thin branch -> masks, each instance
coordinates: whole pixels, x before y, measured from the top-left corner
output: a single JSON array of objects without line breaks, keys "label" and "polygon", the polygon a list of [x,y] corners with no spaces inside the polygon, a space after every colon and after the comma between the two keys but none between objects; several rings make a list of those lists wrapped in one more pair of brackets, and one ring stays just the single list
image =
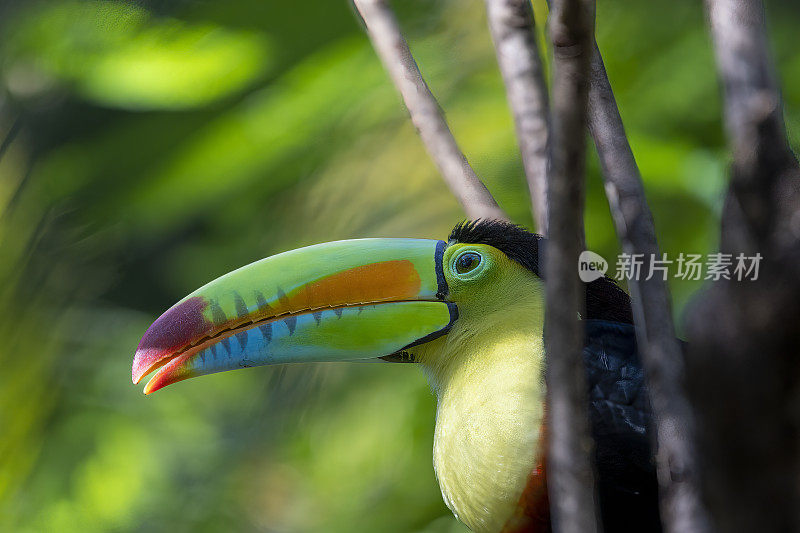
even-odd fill
[{"label": "thin branch", "polygon": [[[685,390],[685,370],[681,348],[676,338],[666,280],[657,275],[629,281],[637,334],[637,339],[646,372],[649,394],[654,412],[658,439],[657,463],[661,495],[661,510],[665,531],[675,533],[703,532],[708,530],[708,520],[701,504],[694,438],[693,414]],[[631,149],[599,49],[595,42],[589,97],[589,128],[599,155],[607,195],[619,238],[626,253],[641,254],[644,259],[642,272],[648,273],[652,261],[660,256],[652,215],[647,202],[640,173]]]},{"label": "thin branch", "polygon": [[532,202],[533,212],[538,232],[543,235],[547,235],[547,203],[548,127],[549,104],[544,72],[536,37],[534,17],[530,0],[486,0],[489,27],[494,43],[499,67],[505,84],[507,97],[513,117]]},{"label": "thin branch", "polygon": [[545,260],[546,284],[545,343],[548,356],[548,419],[549,423],[548,472],[548,488],[554,525],[562,533],[592,533],[598,530],[592,462],[592,443],[588,428],[587,396],[582,353],[584,333],[577,314],[582,310],[583,286],[578,276],[577,263],[582,244],[585,157],[585,138],[590,59],[592,55],[594,3],[590,0],[556,0],[550,16],[550,31],[553,44],[552,131],[552,160],[548,186],[550,240]]},{"label": "thin branch", "polygon": [[440,107],[425,82],[402,34],[395,16],[387,0],[353,0],[365,24],[370,38],[376,51],[403,99],[413,122],[428,152],[434,161],[445,181],[459,200],[469,218],[509,219],[497,203],[471,167],[456,142],[446,122]]},{"label": "thin branch", "polygon": [[762,3],[757,0],[706,0],[725,101],[726,123],[733,151],[731,179],[722,220],[721,250],[732,257],[762,255],[758,280],[717,280],[694,302],[689,321],[689,388],[698,418],[698,441],[703,461],[703,495],[718,531],[800,531],[800,409],[800,358],[796,357],[800,339],[800,228],[800,166],[788,146],[783,123],[781,97],[768,50]]}]

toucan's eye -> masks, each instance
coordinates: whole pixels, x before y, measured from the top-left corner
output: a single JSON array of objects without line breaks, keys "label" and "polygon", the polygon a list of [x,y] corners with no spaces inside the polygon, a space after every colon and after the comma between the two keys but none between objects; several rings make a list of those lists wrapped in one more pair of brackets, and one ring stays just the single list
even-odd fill
[{"label": "toucan's eye", "polygon": [[481,257],[479,254],[472,252],[466,252],[457,258],[455,265],[456,272],[460,274],[465,274],[475,269],[481,262]]}]

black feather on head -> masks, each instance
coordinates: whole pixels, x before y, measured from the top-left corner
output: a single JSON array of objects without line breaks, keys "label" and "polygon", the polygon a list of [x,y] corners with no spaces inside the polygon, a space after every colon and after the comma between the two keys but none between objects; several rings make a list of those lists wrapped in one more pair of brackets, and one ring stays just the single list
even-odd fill
[{"label": "black feather on head", "polygon": [[540,263],[540,244],[544,242],[543,236],[527,231],[524,227],[504,221],[479,219],[472,221],[464,221],[456,225],[448,239],[450,244],[458,243],[471,244],[485,244],[501,250],[506,256],[530,270],[542,278]]},{"label": "black feather on head", "polygon": [[[504,221],[479,219],[472,221],[464,221],[456,225],[449,237],[449,244],[459,243],[468,244],[486,244],[498,249],[511,259],[544,279],[542,259],[546,241],[542,236],[528,231],[524,227]],[[598,319],[633,324],[630,297],[610,278],[606,276],[586,284],[586,295],[584,319]]]}]

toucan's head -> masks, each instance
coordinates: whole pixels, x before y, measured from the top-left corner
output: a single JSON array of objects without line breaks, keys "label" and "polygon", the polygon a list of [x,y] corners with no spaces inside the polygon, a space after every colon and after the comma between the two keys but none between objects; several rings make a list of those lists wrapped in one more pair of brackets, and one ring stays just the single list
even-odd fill
[{"label": "toucan's head", "polygon": [[447,241],[416,239],[365,239],[333,242],[306,247],[266,258],[229,273],[205,285],[170,308],[150,326],[138,346],[131,371],[134,384],[151,372],[156,372],[144,389],[149,394],[167,385],[196,376],[251,366],[298,362],[347,361],[380,358],[390,361],[414,362],[422,352],[428,364],[437,365],[435,348],[451,332],[466,340],[524,295],[540,302],[539,251],[540,237],[508,223],[482,221],[458,224]]},{"label": "toucan's head", "polygon": [[[205,285],[170,308],[149,327],[136,350],[132,371],[133,382],[138,383],[149,373],[157,371],[144,389],[149,394],[167,385],[196,376],[251,366],[301,362],[348,361],[379,358],[398,362],[421,362],[435,370],[443,365],[443,348],[449,343],[448,358],[459,351],[455,348],[509,323],[516,316],[542,325],[543,297],[540,256],[544,240],[516,225],[498,221],[474,221],[457,225],[447,241],[393,238],[348,240],[315,245],[272,256],[235,270]],[[628,296],[606,277],[587,285],[585,317],[631,322]]]}]

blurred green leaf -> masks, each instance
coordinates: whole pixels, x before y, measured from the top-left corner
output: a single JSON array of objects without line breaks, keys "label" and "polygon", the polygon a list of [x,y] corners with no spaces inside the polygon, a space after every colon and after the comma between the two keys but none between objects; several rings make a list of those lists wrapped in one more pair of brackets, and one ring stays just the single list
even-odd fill
[{"label": "blurred green leaf", "polygon": [[6,83],[12,93],[31,96],[56,84],[72,86],[78,94],[101,105],[131,109],[179,109],[204,105],[241,90],[266,73],[271,61],[267,36],[250,31],[228,29],[211,24],[188,24],[174,19],[154,17],[134,3],[101,1],[83,2],[54,2],[33,10],[15,24],[7,45],[14,60],[7,58]]}]

